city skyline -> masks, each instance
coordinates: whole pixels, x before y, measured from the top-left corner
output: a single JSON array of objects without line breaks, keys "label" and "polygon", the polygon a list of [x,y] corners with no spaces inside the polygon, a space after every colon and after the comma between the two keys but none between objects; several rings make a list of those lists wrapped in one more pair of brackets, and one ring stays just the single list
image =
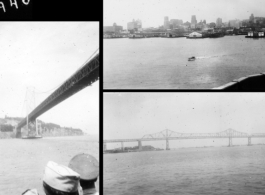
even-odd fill
[{"label": "city skyline", "polygon": [[[227,22],[235,19],[242,20],[249,19],[252,13],[256,17],[263,17],[263,12],[262,7],[265,6],[265,2],[260,0],[255,0],[250,2],[244,0],[240,0],[228,1],[230,0],[218,1],[211,3],[214,1],[206,0],[197,1],[193,0],[183,0],[175,1],[171,0],[163,1],[157,0],[153,0],[152,3],[145,1],[141,1],[137,0],[133,1],[125,0],[109,0],[104,2],[104,26],[111,26],[114,22],[118,25],[122,25],[125,30],[127,26],[127,23],[135,19],[141,19],[144,28],[162,26],[164,23],[164,17],[169,17],[169,19],[178,19],[183,20],[183,23],[187,22],[191,22],[191,16],[196,15],[197,22],[205,20],[209,23],[213,22],[216,23],[217,18],[221,18],[223,22]],[[121,8],[118,12],[116,11],[117,5]]]}]

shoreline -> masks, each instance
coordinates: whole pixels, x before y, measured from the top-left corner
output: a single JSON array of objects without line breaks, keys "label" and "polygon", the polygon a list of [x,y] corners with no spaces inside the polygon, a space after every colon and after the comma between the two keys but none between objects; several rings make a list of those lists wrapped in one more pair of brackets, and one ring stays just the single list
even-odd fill
[{"label": "shoreline", "polygon": [[[110,152],[103,152],[103,154],[111,154],[124,153],[139,152],[148,152],[163,151],[169,151],[180,150],[185,149],[204,148],[217,148],[228,147],[230,146],[204,146],[202,147],[187,147],[177,148],[173,148],[169,150],[164,149],[154,150],[143,150],[139,151],[141,150],[129,151],[122,151],[118,150],[120,151]],[[258,146],[260,145],[264,146],[265,144],[265,143],[262,143],[258,144],[253,144],[249,146]],[[247,146],[249,145],[232,145],[232,146],[229,147],[238,147]],[[114,151],[113,149],[112,151]]]}]

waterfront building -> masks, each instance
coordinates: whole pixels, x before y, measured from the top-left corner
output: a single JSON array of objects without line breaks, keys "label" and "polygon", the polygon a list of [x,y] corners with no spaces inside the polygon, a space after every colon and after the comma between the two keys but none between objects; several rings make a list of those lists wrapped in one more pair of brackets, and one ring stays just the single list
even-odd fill
[{"label": "waterfront building", "polygon": [[249,19],[250,22],[254,22],[254,15],[252,13]]},{"label": "waterfront building", "polygon": [[136,20],[136,27],[138,31],[141,30],[142,30],[142,24],[141,20],[137,19],[139,20]]},{"label": "waterfront building", "polygon": [[265,18],[263,17],[255,17],[254,19],[254,23],[258,24],[259,25],[263,25],[264,27],[265,22]]},{"label": "waterfront building", "polygon": [[221,18],[217,18],[216,23],[216,27],[222,27],[222,19]]},{"label": "waterfront building", "polygon": [[183,24],[183,21],[179,19],[171,19],[169,23],[170,25],[170,29],[173,29],[178,27],[178,26]]},{"label": "waterfront building", "polygon": [[183,26],[190,28],[191,24],[192,23],[189,23],[188,21],[184,23]]},{"label": "waterfront building", "polygon": [[205,28],[205,24],[201,21],[202,22],[197,23],[196,28],[202,29]]},{"label": "waterfront building", "polygon": [[230,22],[224,22],[223,25],[224,27],[228,27],[229,23]]},{"label": "waterfront building", "polygon": [[132,22],[128,22],[127,25],[127,30],[131,30],[135,29],[135,25],[134,21]]},{"label": "waterfront building", "polygon": [[192,32],[194,33],[191,33],[187,36],[190,38],[202,38],[202,34],[197,32]]},{"label": "waterfront building", "polygon": [[115,22],[113,25],[114,26],[104,26],[103,28],[103,32],[106,33],[117,33],[123,30],[123,27],[122,26],[118,26]]},{"label": "waterfront building", "polygon": [[137,31],[142,30],[142,23],[140,19],[139,21],[139,19],[135,21],[134,18],[132,22],[128,22],[127,25],[127,29],[129,30],[133,30]]},{"label": "waterfront building", "polygon": [[192,15],[191,22],[191,28],[194,28],[192,29],[196,28],[197,23],[196,16],[194,15]]},{"label": "waterfront building", "polygon": [[169,27],[170,25],[168,16],[165,16],[164,19],[164,29],[169,29]]},{"label": "waterfront building", "polygon": [[213,23],[211,23],[207,25],[211,28],[215,28],[216,26],[216,24],[212,22]]},{"label": "waterfront building", "polygon": [[194,15],[192,15],[191,22],[191,24],[197,24],[196,16]]},{"label": "waterfront building", "polygon": [[240,20],[234,19],[236,20],[229,20],[229,26],[227,27],[240,28],[242,26],[242,22]]}]

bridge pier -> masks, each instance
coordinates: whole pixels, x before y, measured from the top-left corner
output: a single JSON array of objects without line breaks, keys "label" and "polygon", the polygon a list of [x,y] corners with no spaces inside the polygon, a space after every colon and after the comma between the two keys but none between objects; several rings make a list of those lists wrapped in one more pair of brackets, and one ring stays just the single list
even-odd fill
[{"label": "bridge pier", "polygon": [[121,143],[121,148],[123,152],[124,150],[124,146],[122,141]]},{"label": "bridge pier", "polygon": [[232,137],[229,137],[229,146],[227,147],[232,147]]},{"label": "bridge pier", "polygon": [[22,137],[21,128],[16,128],[15,130],[16,138],[21,138]]},{"label": "bridge pier", "polygon": [[166,150],[170,150],[169,145],[169,141],[170,140],[166,139]]},{"label": "bridge pier", "polygon": [[251,137],[248,137],[248,146],[251,146]]},{"label": "bridge pier", "polygon": [[142,144],[141,140],[138,140],[138,150],[141,151],[142,149]]},{"label": "bridge pier", "polygon": [[103,150],[104,151],[108,150],[107,149],[107,145],[104,141]]}]

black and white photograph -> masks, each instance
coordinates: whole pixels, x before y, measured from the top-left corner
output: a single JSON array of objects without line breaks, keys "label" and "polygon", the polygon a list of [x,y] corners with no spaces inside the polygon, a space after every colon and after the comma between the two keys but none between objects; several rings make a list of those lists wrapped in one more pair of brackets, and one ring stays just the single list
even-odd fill
[{"label": "black and white photograph", "polygon": [[104,93],[104,152],[103,156],[104,164],[104,184],[103,188],[104,194],[126,195],[141,194],[149,195],[158,194],[217,194],[230,194],[241,195],[264,194],[265,178],[265,129],[265,119],[264,115],[265,105],[265,93],[259,93],[182,93],[150,93],[143,92],[141,93]]},{"label": "black and white photograph", "polygon": [[265,0],[232,0],[151,0],[103,0],[103,40],[104,52],[103,56],[104,64],[104,78],[103,89],[109,89],[196,89],[211,90],[209,89],[238,91],[245,90],[264,90],[265,68],[264,64],[265,56],[265,17],[264,10]]},{"label": "black and white photograph", "polygon": [[99,81],[99,66],[100,62],[99,39],[99,22],[0,22],[0,51],[1,55],[0,62],[0,152],[1,159],[0,166],[0,194],[18,195],[43,195],[66,194],[78,195],[99,194]]}]

